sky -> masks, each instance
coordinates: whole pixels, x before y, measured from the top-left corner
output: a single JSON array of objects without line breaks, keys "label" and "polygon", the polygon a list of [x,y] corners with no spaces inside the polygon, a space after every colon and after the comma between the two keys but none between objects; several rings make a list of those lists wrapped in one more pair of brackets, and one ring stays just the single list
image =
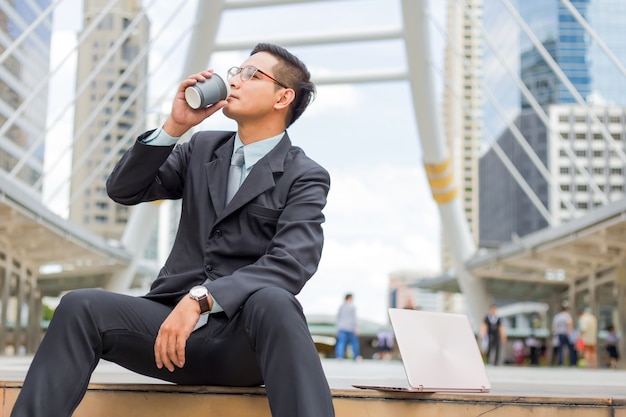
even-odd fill
[{"label": "sky", "polygon": [[[438,209],[432,198],[422,163],[422,154],[408,81],[319,86],[317,97],[301,118],[288,131],[293,143],[328,170],[331,176],[331,189],[325,211],[325,245],[319,269],[298,297],[307,314],[335,314],[347,292],[353,293],[359,317],[383,324],[387,322],[388,274],[402,270],[409,270],[436,275],[440,268],[440,221]],[[230,11],[224,13],[218,32],[218,40],[263,40],[312,33],[342,31],[352,28],[385,28],[402,26],[400,0],[352,0]],[[62,180],[52,178],[66,178],[70,160],[68,139],[72,131],[72,112],[64,110],[72,105],[67,81],[75,78],[75,56],[72,52],[81,23],[82,0],[65,0],[55,9],[50,67],[54,70],[49,96],[51,129],[46,144],[46,165],[49,179],[44,187],[44,198],[53,210],[62,214],[66,207]],[[144,0],[153,33],[160,35],[149,58],[151,79],[149,97],[152,109],[168,109],[177,87],[186,74],[182,74],[188,36],[184,37],[194,19],[196,1]],[[313,75],[383,68],[398,69],[406,66],[403,41],[390,40],[375,42],[288,48],[307,64]],[[214,53],[208,66],[223,75],[229,67],[241,64],[250,51]],[[201,123],[203,129],[235,129],[233,122],[218,114]],[[434,16],[443,26],[443,1],[430,1]]]}]

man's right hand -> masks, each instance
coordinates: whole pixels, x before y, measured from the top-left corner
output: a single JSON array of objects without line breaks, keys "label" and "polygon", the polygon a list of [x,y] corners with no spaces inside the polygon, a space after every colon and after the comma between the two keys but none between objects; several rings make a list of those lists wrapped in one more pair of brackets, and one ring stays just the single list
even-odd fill
[{"label": "man's right hand", "polygon": [[198,82],[202,82],[213,76],[213,70],[207,70],[190,76],[180,84],[173,103],[171,113],[164,125],[163,128],[167,134],[173,137],[180,137],[191,128],[218,111],[228,103],[225,99],[209,107],[196,109],[191,108],[186,101],[185,96],[185,89],[190,86],[194,85]]}]

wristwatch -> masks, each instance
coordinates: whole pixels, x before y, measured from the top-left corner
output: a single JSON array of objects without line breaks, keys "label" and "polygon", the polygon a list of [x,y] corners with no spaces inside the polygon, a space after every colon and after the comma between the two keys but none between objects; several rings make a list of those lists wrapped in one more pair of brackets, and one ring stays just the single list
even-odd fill
[{"label": "wristwatch", "polygon": [[195,300],[200,304],[201,314],[207,314],[210,312],[210,308],[208,298],[208,294],[209,294],[208,290],[205,286],[199,285],[191,288],[189,292],[189,297]]}]

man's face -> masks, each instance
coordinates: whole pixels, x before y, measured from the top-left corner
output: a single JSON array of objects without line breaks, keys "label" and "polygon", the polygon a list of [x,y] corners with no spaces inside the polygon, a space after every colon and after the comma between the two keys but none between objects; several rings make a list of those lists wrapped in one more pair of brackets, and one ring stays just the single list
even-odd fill
[{"label": "man's face", "polygon": [[[228,80],[231,86],[231,94],[227,99],[228,103],[223,109],[223,113],[228,117],[238,122],[243,122],[253,120],[261,120],[266,116],[272,112],[274,104],[279,100],[284,89],[279,87],[269,78],[260,72],[258,70],[251,79],[242,82],[240,74]],[[251,56],[241,64],[241,68],[248,66],[252,66],[257,68],[270,76],[275,78],[273,71],[273,67],[278,63],[277,59],[268,53],[264,52],[260,52]]]}]

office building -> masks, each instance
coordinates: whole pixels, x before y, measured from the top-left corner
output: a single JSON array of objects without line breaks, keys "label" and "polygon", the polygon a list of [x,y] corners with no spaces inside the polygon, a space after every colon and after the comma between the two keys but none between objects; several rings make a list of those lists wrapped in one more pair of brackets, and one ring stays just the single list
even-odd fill
[{"label": "office building", "polygon": [[122,235],[130,214],[130,208],[112,202],[107,195],[105,185],[108,174],[123,152],[132,144],[135,137],[144,130],[146,106],[147,55],[145,48],[149,39],[149,23],[142,9],[141,0],[117,1],[111,10],[103,11],[109,0],[84,0],[84,32],[94,20],[99,20],[94,30],[86,34],[86,39],[80,44],[78,52],[77,85],[78,96],[76,102],[70,200],[70,219],[75,222],[108,239],[119,239]]},{"label": "office building", "polygon": [[[445,74],[447,82],[445,86],[442,113],[443,125],[448,148],[454,168],[456,186],[463,205],[465,215],[473,240],[478,242],[479,221],[478,198],[478,160],[481,143],[482,125],[482,94],[480,86],[480,79],[482,75],[482,43],[480,33],[480,27],[482,20],[482,0],[469,0],[462,4],[454,0],[449,0],[447,4],[447,19],[448,41],[445,48]],[[442,245],[442,269],[447,270],[452,267],[452,260],[443,240]]]}]

